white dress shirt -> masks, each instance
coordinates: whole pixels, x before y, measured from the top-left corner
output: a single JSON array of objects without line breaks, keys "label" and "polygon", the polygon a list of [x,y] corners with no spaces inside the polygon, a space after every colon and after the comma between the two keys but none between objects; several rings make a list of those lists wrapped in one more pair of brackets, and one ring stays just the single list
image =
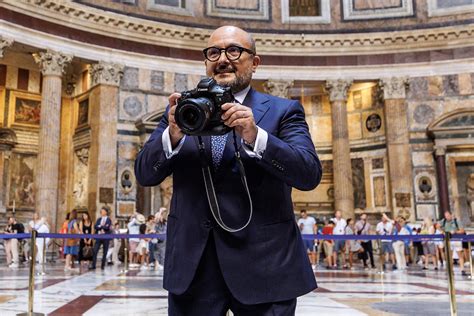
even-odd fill
[{"label": "white dress shirt", "polygon": [[[257,136],[253,148],[242,141],[242,147],[245,151],[250,157],[255,157],[261,159],[266,149],[268,138],[268,133],[264,130],[257,126]],[[177,154],[178,154],[184,143],[186,135],[182,138],[174,150],[172,147],[169,131],[169,126],[164,131],[162,135],[162,143],[166,158],[169,159]],[[249,86],[243,90],[239,92],[234,94],[234,98],[238,103],[242,104],[249,91],[251,87]]]}]

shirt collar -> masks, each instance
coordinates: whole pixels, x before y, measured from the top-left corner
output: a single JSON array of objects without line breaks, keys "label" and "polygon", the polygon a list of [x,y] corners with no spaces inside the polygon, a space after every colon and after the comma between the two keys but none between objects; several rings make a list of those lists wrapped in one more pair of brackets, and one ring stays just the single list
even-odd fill
[{"label": "shirt collar", "polygon": [[239,102],[241,104],[243,104],[243,102],[247,95],[251,87],[250,85],[243,89],[243,90],[236,93],[234,95],[235,100]]}]

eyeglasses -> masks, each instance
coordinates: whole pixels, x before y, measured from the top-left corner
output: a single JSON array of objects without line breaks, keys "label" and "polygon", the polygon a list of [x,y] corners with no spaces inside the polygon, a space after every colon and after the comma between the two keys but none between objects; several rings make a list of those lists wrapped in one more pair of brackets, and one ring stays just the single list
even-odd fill
[{"label": "eyeglasses", "polygon": [[238,60],[241,56],[242,52],[247,52],[248,54],[255,55],[255,54],[252,50],[238,46],[234,45],[232,45],[225,48],[211,47],[209,47],[203,50],[204,57],[208,60],[212,62],[213,62],[217,61],[220,57],[222,53],[222,51],[224,51],[228,60],[233,61]]}]

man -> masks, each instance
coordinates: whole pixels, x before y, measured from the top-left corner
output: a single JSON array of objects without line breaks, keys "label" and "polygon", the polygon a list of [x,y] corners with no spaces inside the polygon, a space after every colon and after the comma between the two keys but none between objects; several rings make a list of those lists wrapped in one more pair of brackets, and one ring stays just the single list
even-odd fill
[{"label": "man", "polygon": [[[141,239],[132,236],[129,240],[129,264],[130,268],[134,268],[139,267],[139,257],[138,246]],[[131,217],[130,221],[127,225],[128,230],[128,234],[133,235],[140,234],[140,225],[145,223],[145,219],[143,215],[138,212]]]},{"label": "man", "polygon": [[[368,269],[367,259],[369,258],[372,269],[376,268],[375,267],[373,255],[373,251],[372,242],[371,240],[363,240],[362,239],[361,244],[364,250],[363,256],[364,268]],[[356,235],[369,235],[371,230],[371,225],[367,220],[367,215],[368,214],[364,213],[360,216],[360,220],[355,224]]]},{"label": "man", "polygon": [[[342,261],[342,266],[343,268],[347,268],[346,262],[345,259],[345,247],[346,241],[344,240],[340,240],[336,239],[335,241],[333,255],[333,261],[334,267],[337,267],[338,263],[338,254],[341,253]],[[335,226],[333,230],[333,235],[345,235],[345,229],[347,225],[347,224],[346,220],[342,218],[342,214],[339,210],[335,212],[335,217],[333,220]]]},{"label": "man", "polygon": [[[464,234],[465,232],[451,212],[445,210],[443,220],[441,220],[441,228],[445,233],[458,234]],[[468,274],[464,269],[464,252],[462,246],[462,242],[457,240],[453,240],[455,241],[451,241],[451,250],[457,253],[459,260],[459,266],[461,270],[461,274],[466,277]]]},{"label": "man", "polygon": [[[301,218],[297,221],[301,234],[312,234],[316,235],[317,231],[316,220],[312,217],[307,215],[307,211],[303,209],[300,212]],[[305,249],[306,249],[309,255],[313,270],[317,269],[316,268],[316,253],[314,247],[316,240],[304,239],[303,241]]]},{"label": "man", "polygon": [[[166,246],[166,238],[160,238],[157,240],[155,257],[158,264],[155,266],[155,270],[163,270],[164,266]],[[155,223],[156,221],[155,229],[156,234],[166,234],[167,224],[167,212],[166,208],[162,207],[155,215]]]},{"label": "man", "polygon": [[[173,173],[173,194],[167,222],[167,244],[164,277],[164,286],[169,292],[169,315],[223,315],[230,308],[236,315],[294,315],[296,298],[315,289],[316,283],[294,216],[291,195],[292,186],[302,191],[314,189],[321,180],[321,165],[314,148],[301,104],[297,102],[259,93],[250,87],[252,75],[260,64],[260,57],[256,54],[255,43],[250,34],[236,27],[224,26],[213,32],[204,51],[207,76],[212,77],[220,84],[231,88],[237,103],[227,103],[222,106],[224,124],[235,129],[238,145],[247,176],[253,204],[253,218],[244,230],[231,234],[217,225],[211,214],[205,189],[196,136],[184,136],[175,120],[176,101],[181,95],[176,92],[169,97],[170,105],[158,126],[138,155],[135,165],[136,178],[142,186],[155,186]],[[249,216],[248,198],[236,165],[232,133],[223,139],[217,136],[203,137],[207,158],[211,165],[216,193],[224,222],[231,227],[241,227]]]},{"label": "man", "polygon": [[[97,234],[110,234],[111,230],[112,222],[108,215],[109,215],[109,210],[107,206],[103,206],[100,211],[101,216],[96,222],[94,226],[95,232]],[[102,271],[105,267],[106,261],[106,256],[108,251],[109,243],[109,239],[96,239],[95,241],[94,250],[93,261],[90,269],[94,270],[96,267],[97,256],[101,246],[103,246],[103,253],[101,267]]]},{"label": "man", "polygon": [[[5,239],[5,249],[8,267],[15,269],[19,267],[19,263],[18,240],[17,238]],[[24,233],[24,228],[23,224],[17,222],[15,217],[9,217],[7,226],[5,230],[5,234],[12,234],[10,235],[20,234]]]},{"label": "man", "polygon": [[[383,255],[382,269],[385,270],[387,261],[391,260],[392,266],[394,270],[396,269],[394,249],[393,248],[391,240],[387,240],[382,239],[381,241],[382,257]],[[393,235],[393,226],[392,219],[391,221],[385,213],[382,216],[381,222],[378,223],[376,227],[376,233],[379,235]]]}]

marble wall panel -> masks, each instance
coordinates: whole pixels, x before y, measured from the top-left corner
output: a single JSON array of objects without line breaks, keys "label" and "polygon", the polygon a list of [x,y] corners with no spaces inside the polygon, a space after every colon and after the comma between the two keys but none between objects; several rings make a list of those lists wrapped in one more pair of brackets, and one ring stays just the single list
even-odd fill
[{"label": "marble wall panel", "polygon": [[407,97],[409,99],[421,99],[426,98],[426,97],[428,93],[428,79],[425,77],[416,77],[414,78],[409,78],[408,82]]},{"label": "marble wall panel", "polygon": [[7,65],[7,70],[5,87],[8,89],[17,89],[18,77],[18,67]]},{"label": "marble wall panel", "polygon": [[151,70],[147,69],[139,69],[138,76],[138,80],[139,80],[138,84],[138,88],[141,90],[146,91],[150,91],[151,89]]},{"label": "marble wall panel", "polygon": [[458,95],[459,93],[459,89],[458,76],[456,75],[449,75],[447,76],[443,76],[443,88],[445,92],[446,96],[451,96]]},{"label": "marble wall panel", "polygon": [[174,91],[180,92],[188,90],[188,75],[186,74],[176,73],[175,76],[174,81],[175,79],[174,87]]},{"label": "marble wall panel", "polygon": [[164,112],[168,104],[168,98],[167,96],[153,95],[149,94],[151,95],[147,95],[147,113],[152,113],[156,111],[162,111]]},{"label": "marble wall panel", "polygon": [[429,151],[412,151],[412,163],[414,167],[429,166],[434,166],[434,163],[433,152]]},{"label": "marble wall panel", "polygon": [[430,76],[432,77],[428,77],[428,92],[430,96],[442,96],[444,95],[444,91],[443,78],[440,76]]},{"label": "marble wall panel", "polygon": [[355,159],[351,159],[352,177],[353,186],[354,194],[354,208],[364,209],[367,207],[367,203],[365,183],[365,175],[364,160],[361,158],[357,158]]},{"label": "marble wall panel", "polygon": [[312,120],[314,123],[310,126],[313,139],[314,144],[329,143],[332,141],[332,127],[331,118],[327,116],[325,117],[313,117]]},{"label": "marble wall panel", "polygon": [[138,89],[139,85],[139,70],[138,68],[130,67],[125,67],[123,71],[124,71],[124,73],[121,82],[121,88],[124,89]]},{"label": "marble wall panel", "polygon": [[362,137],[361,118],[362,118],[361,113],[350,113],[352,114],[348,114],[348,118],[349,138],[350,140],[361,139]]},{"label": "marble wall panel", "polygon": [[119,97],[120,103],[119,115],[119,119],[124,120],[134,121],[141,117],[147,112],[146,101],[145,95],[142,93],[131,92],[125,91],[120,91]]},{"label": "marble wall panel", "polygon": [[170,94],[177,91],[175,88],[175,73],[169,72],[164,72],[164,93],[169,95]]},{"label": "marble wall panel", "polygon": [[416,207],[416,219],[420,221],[421,221],[425,218],[429,218],[433,220],[434,220],[438,219],[437,210],[437,206],[433,204],[417,204]]},{"label": "marble wall panel", "polygon": [[40,93],[40,90],[41,76],[40,72],[31,70],[29,71],[28,90],[29,92],[38,93]]},{"label": "marble wall panel", "polygon": [[150,90],[153,92],[162,92],[165,88],[165,76],[163,71],[153,70],[152,70],[150,74]]},{"label": "marble wall panel", "polygon": [[471,76],[471,74],[467,73],[463,73],[465,74],[459,74],[458,77],[458,83],[459,93],[462,95],[472,94],[474,93],[473,84]]}]

